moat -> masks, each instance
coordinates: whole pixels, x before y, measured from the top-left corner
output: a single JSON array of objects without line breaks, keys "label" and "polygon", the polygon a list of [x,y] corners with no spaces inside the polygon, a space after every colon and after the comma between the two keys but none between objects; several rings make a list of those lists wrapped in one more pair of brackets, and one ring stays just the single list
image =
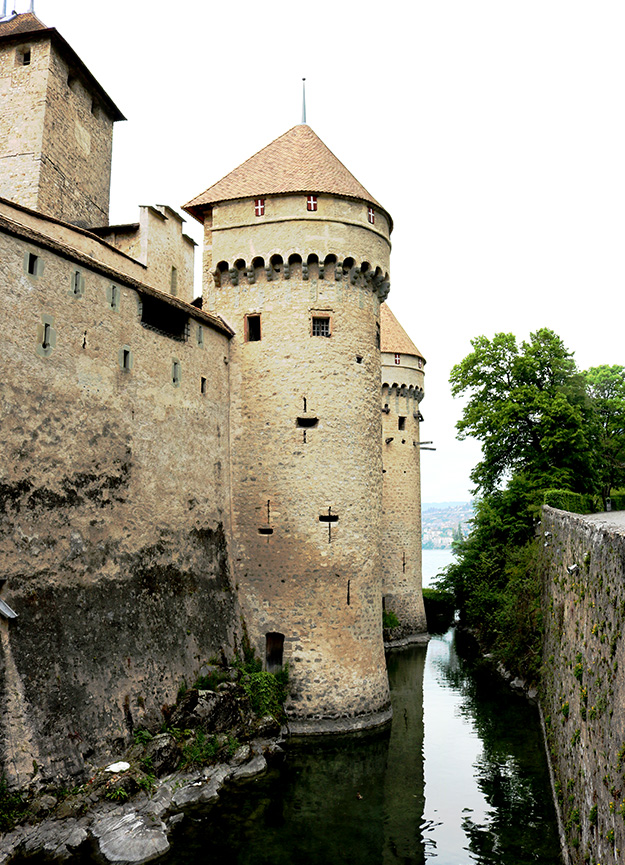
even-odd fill
[{"label": "moat", "polygon": [[482,865],[561,865],[558,837],[537,710],[471,657],[471,650],[453,630],[428,644],[392,653],[388,659],[395,719],[390,730],[358,739],[349,738],[289,747],[285,763],[261,780],[223,796],[221,804],[202,817],[184,821],[166,865],[218,862],[223,865],[290,865],[295,861],[315,865],[344,862],[371,865],[418,865],[430,858],[439,865],[462,865],[476,862]]}]

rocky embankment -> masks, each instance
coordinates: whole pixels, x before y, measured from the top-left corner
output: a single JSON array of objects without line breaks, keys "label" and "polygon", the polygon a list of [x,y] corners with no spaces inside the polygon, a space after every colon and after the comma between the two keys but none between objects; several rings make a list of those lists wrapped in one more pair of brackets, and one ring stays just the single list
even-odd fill
[{"label": "rocky embankment", "polygon": [[28,803],[24,822],[0,838],[0,865],[8,865],[18,856],[43,855],[52,862],[69,862],[80,854],[91,852],[96,860],[117,865],[137,865],[155,860],[167,853],[173,828],[195,809],[206,809],[216,802],[223,785],[246,783],[265,772],[268,762],[281,758],[279,723],[271,716],[257,717],[242,686],[225,681],[214,691],[188,690],[171,715],[166,731],[153,736],[147,731],[136,731],[134,743],[118,761],[96,771],[88,782],[64,796],[51,789],[41,792]]}]

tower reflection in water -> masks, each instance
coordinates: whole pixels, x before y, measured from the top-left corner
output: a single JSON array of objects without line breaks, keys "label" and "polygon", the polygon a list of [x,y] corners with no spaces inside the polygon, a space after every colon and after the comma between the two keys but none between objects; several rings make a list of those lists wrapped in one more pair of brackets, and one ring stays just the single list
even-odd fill
[{"label": "tower reflection in water", "polygon": [[182,823],[166,865],[294,865],[336,865],[423,865],[427,858],[437,865],[561,865],[559,845],[537,710],[516,695],[467,651],[455,651],[460,639],[452,633],[431,639],[429,646],[414,646],[387,655],[394,714],[392,728],[365,736],[333,737],[288,744],[286,759],[261,780],[225,793],[213,810],[195,813]]}]

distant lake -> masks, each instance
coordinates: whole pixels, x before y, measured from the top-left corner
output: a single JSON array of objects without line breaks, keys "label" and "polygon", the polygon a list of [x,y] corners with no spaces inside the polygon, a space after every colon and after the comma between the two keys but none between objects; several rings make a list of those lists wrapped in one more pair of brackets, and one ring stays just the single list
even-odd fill
[{"label": "distant lake", "polygon": [[455,557],[451,549],[438,549],[434,550],[422,550],[423,587],[430,587],[442,569],[454,561]]}]

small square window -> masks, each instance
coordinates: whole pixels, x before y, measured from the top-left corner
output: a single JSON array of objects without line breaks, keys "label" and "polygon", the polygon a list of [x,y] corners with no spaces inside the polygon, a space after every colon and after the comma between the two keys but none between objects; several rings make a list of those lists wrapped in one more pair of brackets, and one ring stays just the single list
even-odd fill
[{"label": "small square window", "polygon": [[312,335],[315,336],[330,337],[330,317],[312,317]]},{"label": "small square window", "polygon": [[31,49],[24,49],[17,52],[17,60],[20,65],[27,66],[31,64]]},{"label": "small square window", "polygon": [[260,314],[246,316],[245,323],[245,337],[248,342],[261,340],[261,318]]},{"label": "small square window", "polygon": [[394,363],[397,365],[399,365],[401,361],[401,356],[399,353],[395,353],[394,356]]},{"label": "small square window", "polygon": [[307,211],[317,211],[317,195],[309,195],[307,198]]},{"label": "small square window", "polygon": [[371,225],[375,223],[375,213],[373,208],[369,206],[368,211],[368,221]]},{"label": "small square window", "polygon": [[255,216],[259,217],[265,214],[265,198],[259,198],[255,200]]}]

